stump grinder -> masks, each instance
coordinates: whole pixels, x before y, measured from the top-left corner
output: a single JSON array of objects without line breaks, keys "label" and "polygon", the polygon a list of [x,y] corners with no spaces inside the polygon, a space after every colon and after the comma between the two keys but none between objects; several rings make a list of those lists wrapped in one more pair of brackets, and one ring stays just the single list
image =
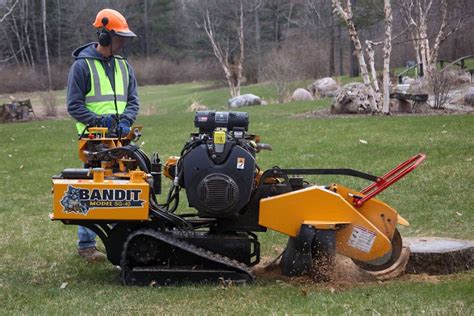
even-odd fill
[{"label": "stump grinder", "polygon": [[[179,156],[170,157],[162,164],[156,152],[150,158],[136,145],[141,133],[141,127],[136,127],[124,138],[116,137],[114,132],[103,128],[91,127],[79,139],[79,157],[85,168],[64,170],[53,178],[53,211],[49,218],[68,224],[85,226],[97,233],[104,245],[110,262],[121,267],[121,282],[126,285],[170,284],[186,282],[249,282],[255,279],[252,267],[260,262],[260,245],[257,234],[271,229],[290,237],[280,260],[281,272],[290,277],[321,272],[323,264],[330,267],[336,253],[349,257],[360,267],[369,271],[381,271],[393,265],[401,256],[402,241],[396,224],[409,225],[392,207],[374,197],[417,167],[425,158],[425,154],[418,154],[381,177],[350,169],[286,169],[274,167],[264,171],[256,162],[256,154],[271,147],[260,142],[260,137],[248,132],[249,118],[248,113],[203,111],[195,114],[194,125],[198,129],[185,144]],[[303,179],[305,175],[345,175],[369,180],[373,183],[361,191],[355,191],[337,183],[324,186],[313,185]],[[170,179],[169,192],[162,202],[157,197],[162,191],[162,175]],[[178,210],[181,189],[185,192],[191,211]]]}]

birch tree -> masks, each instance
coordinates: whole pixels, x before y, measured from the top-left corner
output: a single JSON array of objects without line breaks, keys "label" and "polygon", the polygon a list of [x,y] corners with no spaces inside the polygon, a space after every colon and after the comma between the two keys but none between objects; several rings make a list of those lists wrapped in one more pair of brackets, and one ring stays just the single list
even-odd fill
[{"label": "birch tree", "polygon": [[[231,49],[228,37],[225,46],[218,42],[216,38],[216,33],[214,25],[210,15],[208,6],[205,10],[204,23],[204,29],[213,50],[214,55],[218,60],[224,72],[227,83],[229,87],[231,96],[235,97],[240,95],[240,87],[241,83],[244,58],[244,21],[243,0],[240,1],[239,16],[239,23],[235,30],[237,34],[239,50],[237,54],[231,53]],[[234,58],[236,54],[238,58]]]},{"label": "birch tree", "polygon": [[47,33],[46,26],[46,5],[45,0],[41,0],[42,20],[43,24],[44,44],[45,54],[46,64],[48,76],[48,89],[51,90],[52,88],[52,84],[51,71],[49,58],[48,45]]},{"label": "birch tree", "polygon": [[378,108],[376,100],[376,96],[372,82],[370,78],[367,66],[364,55],[363,49],[356,26],[353,19],[352,5],[351,0],[347,0],[344,8],[340,0],[331,0],[333,8],[334,13],[345,22],[351,39],[354,45],[354,53],[358,60],[361,74],[365,86],[367,91],[371,109],[373,112],[377,112]]},{"label": "birch tree", "polygon": [[[449,3],[454,3],[455,1],[449,2],[446,0],[440,0],[439,5],[435,7],[439,9],[438,15],[433,12],[434,5],[434,0],[398,0],[401,7],[402,14],[405,24],[411,27],[410,32],[412,42],[414,47],[417,63],[423,65],[425,77],[429,80],[436,68],[436,64],[441,44],[450,36],[460,29],[463,23],[463,17],[456,17],[448,32],[448,19]],[[429,34],[428,30],[430,25],[435,23],[431,17],[439,16],[439,25],[434,34]],[[434,43],[432,40],[434,37]]]},{"label": "birch tree", "polygon": [[[389,104],[390,98],[390,64],[392,45],[392,28],[393,18],[391,0],[384,0],[384,37],[383,41],[375,42],[371,40],[365,40],[366,45],[365,50],[368,60],[368,66],[365,61],[363,48],[353,19],[352,6],[352,0],[347,0],[345,9],[341,4],[341,0],[332,0],[334,11],[346,24],[355,49],[355,54],[359,61],[360,71],[369,95],[368,96],[371,106],[373,112],[382,110],[383,113],[388,114],[390,110]],[[383,44],[383,86],[382,91],[383,93],[382,106],[377,102],[380,98],[380,88],[378,82],[377,73],[375,65],[375,48]]]},{"label": "birch tree", "polygon": [[384,14],[385,18],[384,25],[384,35],[383,58],[383,101],[382,112],[386,114],[390,113],[390,66],[392,46],[392,29],[393,17],[391,4],[391,0],[384,0]]}]

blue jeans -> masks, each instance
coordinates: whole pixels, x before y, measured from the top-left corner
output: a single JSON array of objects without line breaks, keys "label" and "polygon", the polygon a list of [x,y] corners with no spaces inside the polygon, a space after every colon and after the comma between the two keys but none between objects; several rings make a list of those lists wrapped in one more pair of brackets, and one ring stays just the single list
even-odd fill
[{"label": "blue jeans", "polygon": [[97,246],[96,245],[96,241],[95,239],[96,237],[96,233],[95,233],[91,230],[87,228],[82,226],[78,226],[78,241],[77,245],[79,250]]}]

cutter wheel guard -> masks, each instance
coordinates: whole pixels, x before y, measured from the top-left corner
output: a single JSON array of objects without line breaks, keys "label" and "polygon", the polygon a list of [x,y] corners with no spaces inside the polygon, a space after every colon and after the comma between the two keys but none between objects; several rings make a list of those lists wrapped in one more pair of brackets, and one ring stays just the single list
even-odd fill
[{"label": "cutter wheel guard", "polygon": [[[252,282],[255,278],[251,268],[260,261],[260,245],[256,234],[272,229],[290,237],[280,262],[282,273],[290,277],[316,273],[324,281],[336,253],[349,257],[359,266],[368,271],[383,271],[396,264],[402,253],[402,240],[396,226],[409,224],[395,209],[374,197],[416,168],[425,158],[424,153],[414,156],[381,177],[350,169],[287,169],[274,167],[264,171],[256,162],[257,153],[263,150],[271,150],[271,145],[260,143],[260,137],[248,132],[249,118],[247,113],[202,111],[195,114],[194,124],[198,131],[193,133],[178,156],[172,156],[162,164],[157,152],[148,157],[136,144],[141,135],[141,126],[135,126],[126,138],[118,138],[105,128],[91,128],[80,137],[78,155],[85,168],[65,169],[53,178],[53,211],[50,215],[51,220],[58,220],[68,225],[82,225],[96,232],[104,244],[109,262],[121,266],[121,282],[126,285],[139,285],[229,281],[236,282]],[[338,184],[312,185],[303,178],[308,175],[343,175],[361,178],[373,182],[364,189],[357,191]],[[191,210],[177,212],[183,189]],[[162,191],[162,175],[169,180],[167,197],[158,198]]]}]

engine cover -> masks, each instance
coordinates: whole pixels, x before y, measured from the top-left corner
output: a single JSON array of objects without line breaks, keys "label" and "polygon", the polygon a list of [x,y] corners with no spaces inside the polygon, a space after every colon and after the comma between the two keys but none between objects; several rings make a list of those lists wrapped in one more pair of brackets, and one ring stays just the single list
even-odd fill
[{"label": "engine cover", "polygon": [[237,145],[233,146],[227,158],[221,163],[217,164],[209,156],[206,145],[200,145],[187,154],[184,158],[183,164],[184,172],[184,187],[185,187],[189,205],[197,209],[199,216],[203,217],[222,218],[230,218],[237,217],[239,212],[249,201],[253,189],[255,172],[255,158],[248,152]]}]

